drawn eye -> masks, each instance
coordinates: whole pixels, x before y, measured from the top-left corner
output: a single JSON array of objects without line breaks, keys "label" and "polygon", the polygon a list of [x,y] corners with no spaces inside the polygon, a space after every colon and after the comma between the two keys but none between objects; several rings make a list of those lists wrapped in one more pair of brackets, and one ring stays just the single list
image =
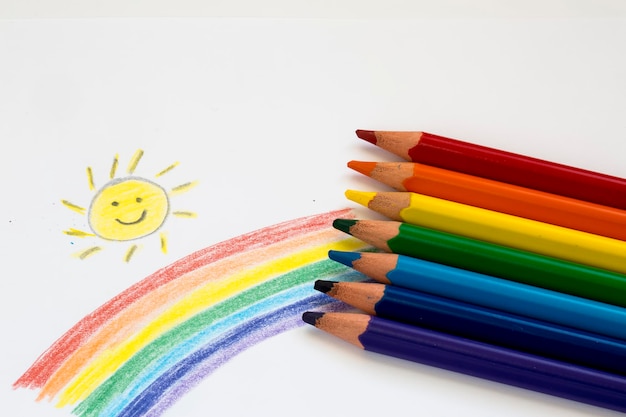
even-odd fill
[{"label": "drawn eye", "polygon": [[140,197],[137,197],[136,200],[137,203],[140,203],[144,200]]},{"label": "drawn eye", "polygon": [[119,202],[115,201],[114,200],[111,204],[113,206],[117,206],[115,207],[119,206]]}]

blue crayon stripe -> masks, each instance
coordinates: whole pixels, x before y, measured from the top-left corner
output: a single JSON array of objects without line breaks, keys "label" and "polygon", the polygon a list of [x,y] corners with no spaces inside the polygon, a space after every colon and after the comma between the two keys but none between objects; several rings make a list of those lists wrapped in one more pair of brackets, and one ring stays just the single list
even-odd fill
[{"label": "blue crayon stripe", "polygon": [[197,350],[172,366],[129,402],[127,406],[119,412],[118,417],[133,417],[146,415],[158,416],[183,394],[177,387],[182,387],[186,390],[190,388],[190,382],[197,382],[215,369],[222,363],[255,344],[283,331],[301,324],[300,315],[312,305],[338,303],[321,294],[301,300],[282,308],[267,313],[245,322],[234,328],[222,336]]},{"label": "blue crayon stripe", "polygon": [[214,323],[184,342],[179,344],[169,352],[154,362],[139,375],[128,389],[104,410],[102,411],[101,416],[111,416],[116,415],[127,406],[134,397],[143,391],[162,374],[175,364],[191,354],[198,349],[246,322],[252,320],[266,312],[275,310],[292,304],[309,296],[313,293],[310,284],[293,288],[262,300],[227,317]]},{"label": "blue crayon stripe", "polygon": [[[194,320],[196,330],[185,338],[179,336],[181,325],[176,327],[156,341],[148,345],[127,362],[118,372],[124,374],[124,379],[111,377],[73,410],[74,414],[84,417],[113,416],[123,409],[134,396],[140,392],[170,366],[203,345],[244,321],[253,318],[257,315],[304,298],[316,293],[310,283],[315,277],[338,277],[347,281],[363,279],[362,275],[357,272],[334,266],[330,260],[324,260],[290,272],[230,298],[223,303],[236,299],[240,309],[228,315],[223,315],[217,305],[198,314],[203,320]],[[141,357],[143,364],[140,369],[136,359]],[[160,339],[164,339],[165,343],[158,344]],[[246,293],[252,294],[246,297]]]}]

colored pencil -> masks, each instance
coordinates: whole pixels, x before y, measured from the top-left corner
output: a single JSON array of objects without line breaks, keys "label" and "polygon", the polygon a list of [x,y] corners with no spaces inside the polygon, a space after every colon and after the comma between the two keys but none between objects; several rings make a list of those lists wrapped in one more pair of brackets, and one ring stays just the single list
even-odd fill
[{"label": "colored pencil", "polygon": [[621,306],[626,308],[626,275],[541,255],[435,230],[396,221],[337,219],[333,223],[334,227],[359,239],[381,250],[423,259],[485,274],[499,277]]},{"label": "colored pencil", "polygon": [[399,156],[408,161],[416,162],[534,189],[626,210],[626,179],[505,151],[422,132],[404,132],[356,130],[358,137]]},{"label": "colored pencil", "polygon": [[622,240],[626,240],[626,211],[606,206],[470,175],[418,163],[404,162],[375,162],[349,161],[348,167],[399,191],[408,191],[530,219]]},{"label": "colored pencil", "polygon": [[389,284],[502,311],[602,335],[626,341],[626,308],[504,279],[398,254],[346,252],[330,250],[329,254],[330,258],[354,269],[383,284]]},{"label": "colored pencil", "polygon": [[415,193],[405,192],[368,192],[347,190],[346,197],[392,219],[443,231],[540,254],[626,274],[626,242],[619,240],[536,221]]},{"label": "colored pencil", "polygon": [[365,314],[305,312],[302,317],[305,322],[323,331],[340,338],[349,343],[365,350],[477,377],[618,411],[626,411],[626,379],[621,376],[496,346]]},{"label": "colored pencil", "polygon": [[626,342],[579,330],[454,300],[422,292],[385,284],[357,282],[339,282],[323,280],[317,280],[314,285],[315,289],[364,312],[371,315],[415,325],[497,345],[622,375],[626,375]]}]

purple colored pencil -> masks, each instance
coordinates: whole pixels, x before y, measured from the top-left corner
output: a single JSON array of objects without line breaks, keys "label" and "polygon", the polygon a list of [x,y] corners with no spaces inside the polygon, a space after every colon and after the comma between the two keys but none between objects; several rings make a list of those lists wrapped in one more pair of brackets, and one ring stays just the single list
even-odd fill
[{"label": "purple colored pencil", "polygon": [[303,320],[319,329],[336,336],[362,349],[440,368],[535,391],[617,411],[626,412],[626,378],[613,374],[492,345],[377,317],[364,314],[307,312],[303,316]]}]

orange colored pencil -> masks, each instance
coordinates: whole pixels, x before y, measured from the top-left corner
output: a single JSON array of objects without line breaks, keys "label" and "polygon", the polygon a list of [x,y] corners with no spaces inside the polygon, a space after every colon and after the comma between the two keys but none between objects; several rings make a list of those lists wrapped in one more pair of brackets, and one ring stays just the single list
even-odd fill
[{"label": "orange colored pencil", "polygon": [[451,201],[500,212],[573,229],[626,241],[626,211],[602,205],[483,178],[418,163],[404,162],[373,162],[349,161],[348,167],[397,190],[414,192]]}]

